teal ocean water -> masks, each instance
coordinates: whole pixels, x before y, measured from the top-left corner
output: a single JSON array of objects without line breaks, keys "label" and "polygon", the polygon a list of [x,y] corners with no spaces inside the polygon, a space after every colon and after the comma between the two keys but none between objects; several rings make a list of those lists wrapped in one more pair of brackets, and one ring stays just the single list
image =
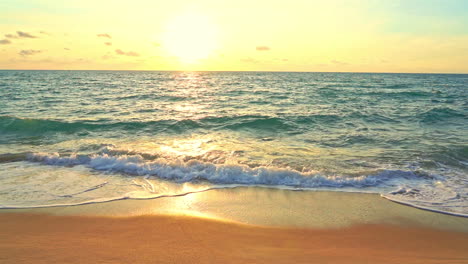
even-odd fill
[{"label": "teal ocean water", "polygon": [[0,71],[0,208],[9,208],[69,205],[108,201],[118,199],[137,199],[176,195],[216,188],[230,188],[238,186],[255,186],[306,191],[326,190],[379,193],[385,198],[416,207],[459,215],[468,216],[468,75],[331,73],[203,72],[50,71]]}]

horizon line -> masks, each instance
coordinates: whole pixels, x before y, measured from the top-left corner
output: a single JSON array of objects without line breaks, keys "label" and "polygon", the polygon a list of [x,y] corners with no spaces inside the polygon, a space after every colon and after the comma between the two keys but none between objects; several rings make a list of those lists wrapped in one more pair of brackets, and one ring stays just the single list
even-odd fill
[{"label": "horizon line", "polygon": [[449,72],[445,73],[441,72],[371,72],[361,71],[363,72],[355,71],[357,72],[349,71],[279,71],[257,70],[259,71],[251,70],[113,70],[101,69],[103,70],[93,69],[86,70],[80,69],[0,69],[0,71],[97,71],[102,71],[131,72],[234,72],[238,72],[267,73],[353,73],[376,74],[428,74],[451,75],[467,75],[468,72],[464,73],[459,73]]}]

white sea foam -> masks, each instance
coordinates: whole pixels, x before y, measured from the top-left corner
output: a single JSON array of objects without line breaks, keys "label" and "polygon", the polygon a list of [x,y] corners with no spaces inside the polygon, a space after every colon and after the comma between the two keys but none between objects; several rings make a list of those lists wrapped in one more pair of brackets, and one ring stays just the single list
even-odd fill
[{"label": "white sea foam", "polygon": [[98,171],[106,171],[131,175],[146,176],[178,182],[196,182],[205,181],[215,184],[265,185],[270,186],[286,186],[298,188],[316,188],[320,187],[335,188],[361,188],[393,186],[395,180],[420,180],[421,176],[411,171],[391,170],[386,170],[374,175],[366,175],[353,177],[322,175],[314,173],[302,173],[289,169],[282,168],[264,167],[251,168],[244,165],[215,164],[196,160],[190,160],[186,162],[179,160],[169,160],[161,158],[149,161],[138,155],[125,155],[113,156],[108,154],[80,155],[62,156],[57,153],[36,153],[28,155],[29,160],[51,165],[68,166],[83,165]]},{"label": "white sea foam", "polygon": [[[23,154],[26,171],[15,173],[13,167],[5,170],[14,175],[30,175],[27,185],[23,185],[22,189],[13,188],[17,184],[13,176],[9,187],[8,177],[3,179],[1,191],[9,194],[6,201],[0,203],[0,208],[23,208],[53,206],[76,205],[122,199],[142,199],[175,196],[218,188],[230,188],[240,186],[256,186],[300,190],[327,190],[380,193],[386,199],[424,209],[463,216],[467,216],[468,200],[459,193],[466,189],[446,180],[440,175],[424,173],[414,170],[382,170],[373,174],[357,176],[335,175],[328,175],[317,173],[303,173],[291,169],[260,166],[252,168],[241,164],[217,164],[193,159],[186,161],[180,159],[152,158],[136,154],[122,154],[126,152],[104,150],[95,154],[85,155],[50,153],[37,153]],[[14,163],[4,163],[4,166],[13,166]],[[54,166],[58,169],[51,170],[48,166]],[[35,175],[35,170],[40,173]]]},{"label": "white sea foam", "polygon": [[420,186],[401,186],[397,190],[382,194],[381,196],[389,200],[418,208],[442,213],[468,217],[468,198],[465,196],[459,194],[461,193],[466,193],[466,188],[468,185],[468,181],[464,180],[466,184],[460,186],[460,182],[453,182],[449,180],[437,181],[427,182]]}]

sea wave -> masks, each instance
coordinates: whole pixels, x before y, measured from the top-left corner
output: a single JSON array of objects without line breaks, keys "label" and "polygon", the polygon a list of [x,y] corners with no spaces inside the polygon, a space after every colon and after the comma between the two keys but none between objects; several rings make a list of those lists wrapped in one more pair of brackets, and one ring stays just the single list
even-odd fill
[{"label": "sea wave", "polygon": [[108,119],[96,120],[82,120],[70,121],[46,119],[22,118],[11,116],[0,116],[0,133],[7,134],[39,136],[54,133],[59,133],[72,134],[87,131],[113,131],[118,130],[123,133],[138,131],[140,132],[155,131],[164,131],[177,132],[195,129],[208,129],[247,130],[252,129],[256,131],[305,131],[311,128],[308,126],[313,124],[338,123],[345,120],[356,119],[367,121],[389,120],[390,118],[375,114],[364,115],[360,113],[354,112],[346,116],[334,114],[314,114],[299,116],[285,116],[281,117],[277,116],[249,115],[221,116],[208,116],[197,119],[166,119],[147,121],[131,121],[113,122]]},{"label": "sea wave", "polygon": [[312,113],[304,115],[289,116],[245,115],[206,116],[201,118],[183,119],[164,119],[145,121],[113,121],[109,119],[85,120],[77,120],[71,121],[47,119],[23,118],[11,116],[0,116],[0,134],[16,136],[20,138],[26,136],[40,137],[59,133],[63,134],[84,135],[89,132],[114,132],[131,134],[137,131],[141,133],[170,132],[168,133],[194,131],[200,129],[209,130],[254,131],[260,133],[280,133],[285,132],[304,133],[322,127],[342,127],[348,124],[370,124],[393,125],[401,123],[401,118],[408,118],[423,124],[452,121],[457,122],[461,119],[466,118],[465,114],[457,110],[449,108],[435,108],[412,116],[397,116],[380,113],[360,111],[351,111],[347,113],[336,114]]},{"label": "sea wave", "polygon": [[55,166],[69,166],[84,165],[94,170],[140,176],[151,176],[167,180],[171,180],[179,183],[205,181],[215,184],[234,184],[253,185],[286,186],[298,188],[316,188],[320,187],[341,188],[351,187],[358,188],[393,186],[396,181],[402,182],[404,180],[424,180],[435,176],[414,171],[392,170],[384,170],[374,175],[352,176],[337,176],[323,175],[316,173],[303,173],[286,168],[262,167],[251,168],[245,165],[235,164],[215,164],[194,159],[186,161],[177,159],[172,161],[164,158],[158,158],[154,160],[148,160],[140,155],[120,155],[116,156],[108,154],[76,155],[62,155],[58,153],[31,153],[26,155],[27,160]]},{"label": "sea wave", "polygon": [[[47,203],[41,204],[38,200],[29,206],[27,201],[17,206],[23,207],[34,207],[67,205],[92,203],[98,201],[102,202],[119,199],[141,199],[183,195],[194,192],[220,188],[230,188],[242,186],[251,186],[297,190],[322,190],[379,193],[385,198],[400,203],[424,209],[467,217],[468,198],[463,195],[466,190],[458,182],[454,183],[439,174],[428,173],[417,169],[385,169],[364,175],[328,175],[318,172],[301,172],[287,167],[283,168],[263,166],[251,167],[241,164],[218,164],[198,159],[184,159],[161,157],[165,155],[151,155],[115,149],[111,146],[106,145],[98,152],[91,154],[47,153],[17,153],[0,155],[0,163],[28,162],[32,164],[36,163],[48,166],[56,166],[62,169],[71,168],[76,166],[122,179],[128,182],[135,180],[144,182],[137,184],[143,190],[127,192],[119,189],[132,187],[127,183],[122,188],[113,180],[97,180],[94,184],[89,183],[75,191],[54,196],[54,203]],[[86,194],[105,190],[105,195],[98,196],[90,195],[94,199],[79,198]],[[199,187],[177,189],[186,184]],[[168,189],[164,186],[168,183],[175,185]],[[17,205],[2,205],[1,207],[14,207]],[[59,191],[68,187],[59,187]],[[147,181],[157,181],[151,184]],[[120,192],[120,196],[115,195]]]},{"label": "sea wave", "polygon": [[446,107],[436,107],[431,109],[417,115],[416,116],[416,117],[420,122],[429,124],[432,123],[446,122],[450,121],[454,119],[456,120],[460,118],[462,118],[466,120],[467,116],[462,112],[455,109],[450,108]]}]

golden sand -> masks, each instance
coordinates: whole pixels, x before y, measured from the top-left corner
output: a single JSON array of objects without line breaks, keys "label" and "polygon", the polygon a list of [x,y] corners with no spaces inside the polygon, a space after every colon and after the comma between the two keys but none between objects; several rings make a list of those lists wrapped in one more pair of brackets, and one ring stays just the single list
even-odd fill
[{"label": "golden sand", "polygon": [[176,216],[98,217],[68,216],[57,216],[41,214],[25,214],[5,213],[0,215],[0,263],[240,263],[410,263],[468,263],[468,233],[436,230],[427,228],[398,226],[394,225],[358,225],[335,229],[322,229],[278,228],[244,225],[199,218]]}]

